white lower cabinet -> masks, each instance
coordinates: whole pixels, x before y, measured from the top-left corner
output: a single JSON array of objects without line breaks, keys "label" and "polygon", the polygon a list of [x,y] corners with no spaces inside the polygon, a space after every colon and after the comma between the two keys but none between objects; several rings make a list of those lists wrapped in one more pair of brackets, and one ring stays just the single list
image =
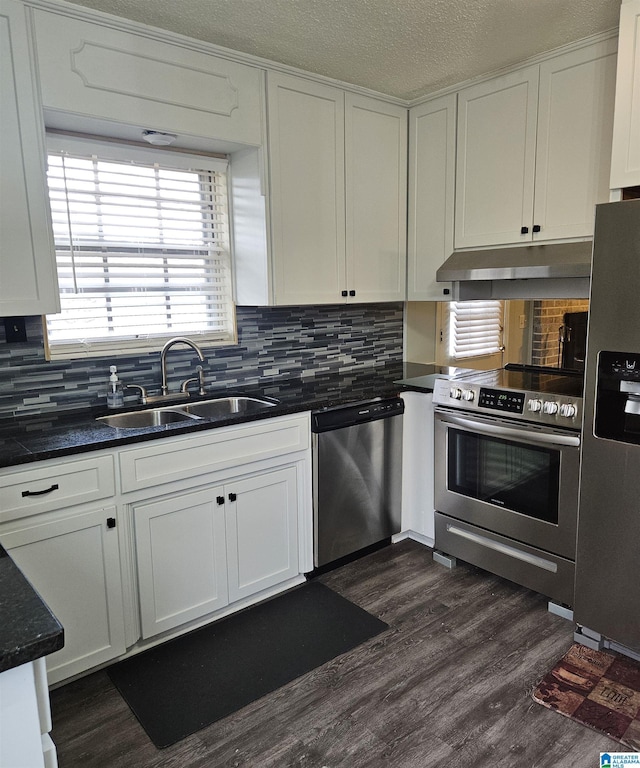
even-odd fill
[{"label": "white lower cabinet", "polygon": [[435,536],[434,469],[434,424],[433,395],[429,393],[405,392],[401,395],[405,405],[403,439],[402,530],[412,538],[428,546],[434,546]]},{"label": "white lower cabinet", "polygon": [[226,502],[226,521],[229,601],[234,602],[285,581],[298,575],[297,498],[297,477],[295,467],[287,467],[262,473],[254,477],[239,480],[229,484]]},{"label": "white lower cabinet", "polygon": [[48,681],[54,683],[113,659],[125,651],[123,606],[118,535],[115,507],[80,508],[69,514],[50,515],[36,523],[28,519],[20,521],[20,526],[3,526],[0,530],[0,540],[14,561],[64,626],[65,647],[47,657]]},{"label": "white lower cabinet", "polygon": [[135,527],[142,635],[146,638],[175,627],[224,607],[228,604],[226,566],[224,500],[223,487],[189,493],[177,494],[164,499],[133,506]]},{"label": "white lower cabinet", "polygon": [[24,467],[0,469],[0,542],[64,627],[64,647],[46,658],[49,685],[105,664],[145,645],[146,638],[168,637],[302,582],[304,572],[313,569],[310,413],[300,413],[151,441],[85,456],[38,462]]},{"label": "white lower cabinet", "polygon": [[151,502],[132,505],[135,528],[142,638],[148,638],[210,614],[226,606],[298,575],[297,499],[297,476],[295,467],[286,467],[191,492],[180,492]]}]

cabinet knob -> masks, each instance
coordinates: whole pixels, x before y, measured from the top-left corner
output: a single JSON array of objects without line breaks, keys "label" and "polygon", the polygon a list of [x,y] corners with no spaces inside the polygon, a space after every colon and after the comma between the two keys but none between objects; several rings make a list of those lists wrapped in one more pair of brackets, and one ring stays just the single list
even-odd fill
[{"label": "cabinet knob", "polygon": [[106,522],[107,526],[107,528],[115,528],[116,526],[116,519],[113,517],[109,517]]},{"label": "cabinet knob", "polygon": [[341,293],[342,297],[347,297],[348,295],[348,294],[347,290],[342,290]]},{"label": "cabinet knob", "polygon": [[528,233],[529,232],[529,228],[526,226],[522,226],[520,232],[523,235]]},{"label": "cabinet knob", "polygon": [[533,227],[532,229],[533,233],[537,233],[541,231],[541,226],[539,225],[533,225]]},{"label": "cabinet knob", "polygon": [[228,496],[230,502],[235,502],[237,497],[238,496],[234,493],[229,493]]},{"label": "cabinet knob", "polygon": [[217,504],[219,505],[223,505],[225,501],[224,496],[217,496],[216,499]]},{"label": "cabinet knob", "polygon": [[350,290],[349,292],[349,296],[354,297],[356,295],[356,291],[354,290]]},{"label": "cabinet knob", "polygon": [[443,295],[449,295],[450,293],[450,289],[446,288],[444,289],[443,290]]}]

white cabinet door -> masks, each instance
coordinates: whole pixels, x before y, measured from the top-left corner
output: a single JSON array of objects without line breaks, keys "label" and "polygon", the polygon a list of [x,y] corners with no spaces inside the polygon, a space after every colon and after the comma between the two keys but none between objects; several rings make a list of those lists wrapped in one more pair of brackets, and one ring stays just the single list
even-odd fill
[{"label": "white cabinet door", "polygon": [[341,90],[296,77],[268,72],[268,118],[270,159],[272,240],[275,280],[275,304],[339,303],[343,301],[342,292],[345,288],[344,96]]},{"label": "white cabinet door", "polygon": [[533,233],[533,240],[543,240],[593,236],[595,204],[608,201],[613,123],[616,67],[616,40],[609,40],[556,57],[541,64],[540,74],[534,214],[533,222],[540,230]]},{"label": "white cabinet door", "polygon": [[0,0],[0,175],[0,316],[22,316],[58,312],[60,308],[44,166],[44,139],[30,58],[24,5],[13,0]]},{"label": "white cabinet door", "polygon": [[142,637],[147,638],[208,614],[228,604],[226,571],[224,490],[221,486],[200,491],[176,494],[167,498],[133,506],[139,585]]},{"label": "white cabinet door", "polygon": [[62,517],[7,532],[0,530],[0,540],[18,566],[64,626],[64,648],[46,657],[49,683],[54,683],[112,659],[125,652],[123,603],[117,528],[107,521],[116,521],[115,507],[106,507]]},{"label": "white cabinet door", "polygon": [[456,119],[456,95],[452,94],[412,108],[409,115],[409,200],[408,237],[408,301],[437,301],[450,298],[451,284],[436,282],[436,271],[453,251]]},{"label": "white cabinet door", "polygon": [[615,114],[611,166],[610,187],[614,189],[640,185],[640,0],[623,0],[620,13],[619,42],[615,96]]},{"label": "white cabinet door", "polygon": [[530,240],[533,205],[533,186],[535,167],[536,129],[538,91],[538,66],[533,66],[462,90],[458,97],[458,132],[455,221],[455,248],[515,243]]},{"label": "white cabinet door", "polygon": [[401,301],[405,300],[407,133],[407,110],[378,100],[348,93],[345,97],[346,215],[346,249],[348,302]]},{"label": "white cabinet door", "polygon": [[226,516],[227,550],[229,573],[229,600],[233,602],[285,581],[298,575],[297,491],[296,470],[293,466],[263,473],[257,476],[228,483],[225,487],[226,497]]}]

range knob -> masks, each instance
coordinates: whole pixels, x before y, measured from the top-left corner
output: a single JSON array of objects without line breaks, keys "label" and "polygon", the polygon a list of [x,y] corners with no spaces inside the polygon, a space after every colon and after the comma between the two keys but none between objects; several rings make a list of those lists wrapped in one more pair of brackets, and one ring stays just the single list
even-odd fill
[{"label": "range knob", "polygon": [[528,403],[528,409],[530,412],[537,413],[541,412],[542,408],[542,401],[539,399],[531,399]]},{"label": "range knob", "polygon": [[556,414],[558,411],[558,403],[554,401],[545,401],[543,405],[543,413],[550,415]]},{"label": "range knob", "polygon": [[456,387],[452,387],[450,390],[450,398],[458,400],[460,400],[462,396],[462,391],[460,388]]},{"label": "range knob", "polygon": [[472,390],[464,390],[462,394],[462,398],[466,401],[473,401],[475,397],[475,392]]},{"label": "range knob", "polygon": [[560,405],[560,416],[567,418],[572,418],[576,416],[577,410],[576,405],[569,403]]}]

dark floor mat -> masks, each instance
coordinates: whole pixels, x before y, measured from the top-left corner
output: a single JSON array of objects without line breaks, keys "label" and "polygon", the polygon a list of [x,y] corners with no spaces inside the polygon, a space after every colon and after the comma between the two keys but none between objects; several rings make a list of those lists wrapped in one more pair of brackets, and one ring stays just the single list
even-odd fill
[{"label": "dark floor mat", "polygon": [[163,748],[232,713],[253,701],[384,631],[389,626],[318,582],[308,582],[300,587],[111,666],[107,672],[152,741],[158,748]]}]

